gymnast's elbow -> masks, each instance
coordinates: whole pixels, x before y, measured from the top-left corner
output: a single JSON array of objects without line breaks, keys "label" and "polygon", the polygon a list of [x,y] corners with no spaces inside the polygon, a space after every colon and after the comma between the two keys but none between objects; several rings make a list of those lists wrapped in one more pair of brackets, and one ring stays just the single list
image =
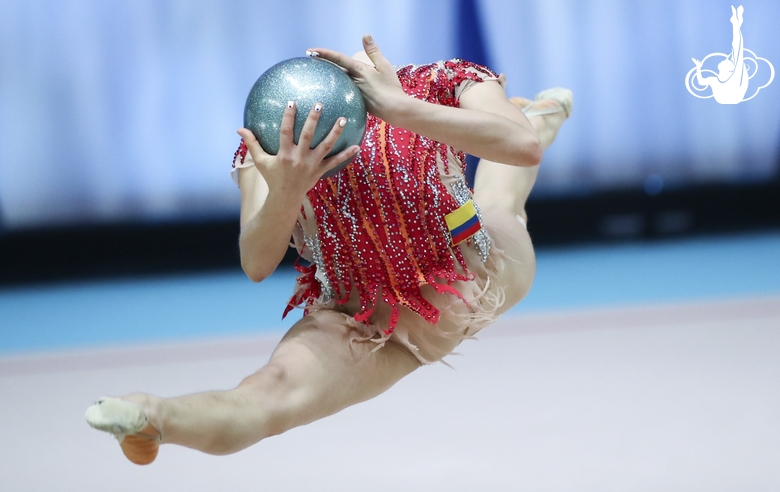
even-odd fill
[{"label": "gymnast's elbow", "polygon": [[534,136],[533,139],[527,146],[526,153],[527,151],[527,162],[526,166],[530,167],[539,165],[542,161],[543,151],[541,144],[538,138]]},{"label": "gymnast's elbow", "polygon": [[246,262],[242,261],[241,265],[243,270],[249,279],[253,282],[257,283],[261,282],[271,274],[265,272],[261,269],[257,267]]},{"label": "gymnast's elbow", "polygon": [[514,139],[510,148],[510,157],[504,162],[513,166],[526,167],[532,167],[540,164],[542,159],[543,151],[539,139],[534,135],[528,135],[521,139]]},{"label": "gymnast's elbow", "polygon": [[261,282],[272,274],[275,270],[275,265],[269,265],[256,255],[248,254],[242,247],[241,254],[241,265],[244,272],[250,280],[256,283]]}]

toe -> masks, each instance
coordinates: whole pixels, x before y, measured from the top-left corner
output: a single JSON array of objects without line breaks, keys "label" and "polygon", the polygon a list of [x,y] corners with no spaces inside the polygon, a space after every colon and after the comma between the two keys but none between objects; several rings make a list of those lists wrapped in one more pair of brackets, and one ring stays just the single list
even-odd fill
[{"label": "toe", "polygon": [[116,398],[104,397],[88,408],[85,414],[87,422],[94,428],[111,433],[118,437],[138,432],[148,424],[148,420],[145,414],[139,405]]}]

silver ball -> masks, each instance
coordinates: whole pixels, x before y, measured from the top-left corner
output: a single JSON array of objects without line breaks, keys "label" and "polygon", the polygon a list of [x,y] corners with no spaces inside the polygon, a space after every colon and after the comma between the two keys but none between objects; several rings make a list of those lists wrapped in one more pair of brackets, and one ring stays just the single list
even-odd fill
[{"label": "silver ball", "polygon": [[[256,81],[247,98],[244,111],[244,127],[252,131],[264,150],[271,155],[278,154],[281,122],[288,101],[295,101],[297,106],[293,141],[297,144],[304,124],[312,107],[319,101],[324,105],[310,148],[316,147],[329,133],[340,117],[345,117],[347,121],[341,136],[328,156],[334,155],[353,145],[361,145],[365,131],[367,115],[364,99],[357,86],[341,68],[331,62],[317,58],[301,57],[282,61],[269,69]],[[335,174],[350,162],[351,158],[323,175],[325,177]]]}]

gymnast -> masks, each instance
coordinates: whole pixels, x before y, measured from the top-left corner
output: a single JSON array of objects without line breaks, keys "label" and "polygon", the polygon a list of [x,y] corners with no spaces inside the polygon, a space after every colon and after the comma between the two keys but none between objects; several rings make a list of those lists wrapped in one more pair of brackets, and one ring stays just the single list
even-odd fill
[{"label": "gymnast", "polygon": [[[297,108],[292,101],[284,111],[278,155],[265,154],[250,130],[238,129],[242,141],[233,163],[241,194],[241,265],[250,279],[258,283],[275,271],[291,240],[309,266],[296,265],[300,273],[289,308],[304,306],[304,316],[287,332],[265,365],[233,389],[166,398],[139,393],[118,397],[102,397],[86,411],[89,425],[114,434],[128,460],[145,465],[155,460],[161,443],[173,443],[217,455],[235,453],[264,439],[322,418],[380,394],[420,366],[443,360],[463,340],[472,337],[528,294],[535,272],[535,256],[526,225],[525,203],[536,178],[539,162],[572,108],[572,92],[558,88],[541,92],[534,101],[505,97],[505,78],[481,66],[460,60],[394,69],[370,36],[363,37],[363,51],[353,58],[319,47],[310,52],[343,67],[363,93],[369,114],[364,142],[325,159],[339,137],[345,120],[338,121],[321,145],[309,149],[321,108]],[[463,178],[465,152],[480,157],[473,194]],[[295,111],[309,111],[298,145],[293,144],[292,130]],[[323,173],[353,156],[352,163],[331,177],[320,179]]]}]

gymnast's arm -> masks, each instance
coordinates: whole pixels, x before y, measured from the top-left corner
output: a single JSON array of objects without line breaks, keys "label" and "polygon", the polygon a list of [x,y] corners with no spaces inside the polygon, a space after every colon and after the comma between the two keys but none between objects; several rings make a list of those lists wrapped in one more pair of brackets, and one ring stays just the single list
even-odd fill
[{"label": "gymnast's arm", "polygon": [[[239,182],[241,193],[241,208],[239,245],[242,269],[253,282],[260,282],[274,271],[285,255],[300,208],[301,200],[293,196],[270,192],[268,184],[255,166],[239,169]],[[248,154],[247,159],[252,159]]]},{"label": "gymnast's arm", "polygon": [[[446,110],[440,117],[447,118],[448,123],[428,123],[444,132],[449,130],[453,135],[441,135],[458,143],[452,146],[470,153],[466,148],[471,142],[464,141],[464,137],[459,133],[471,125],[477,125],[469,131],[464,132],[477,144],[489,146],[489,152],[475,149],[474,156],[497,162],[519,166],[534,166],[540,164],[542,153],[537,133],[521,109],[509,101],[503,88],[498,81],[486,81],[472,86],[460,95],[460,110],[453,108],[428,104],[426,108],[419,107],[421,119],[417,121],[421,124],[436,117],[432,111]],[[491,157],[488,153],[494,154],[495,158]]]},{"label": "gymnast's arm", "polygon": [[325,159],[344,129],[338,121],[326,138],[313,149],[309,148],[320,114],[312,109],[300,134],[298,146],[293,143],[294,107],[288,107],[284,113],[281,128],[279,153],[273,156],[265,153],[252,133],[243,128],[238,131],[247,147],[255,165],[240,170],[239,181],[242,196],[241,207],[241,232],[239,240],[242,267],[249,278],[257,283],[271,275],[281,261],[288,247],[305,195],[324,173],[356,154],[360,148],[354,145],[330,158]]},{"label": "gymnast's arm", "polygon": [[534,166],[540,164],[542,153],[537,135],[522,111],[511,103],[498,83],[490,81],[475,85],[461,96],[461,108],[455,108],[433,104],[406,96],[397,100],[386,113],[387,122],[444,143],[470,154],[496,162],[517,166]]},{"label": "gymnast's arm", "polygon": [[404,128],[434,140],[439,141],[470,154],[496,162],[519,166],[535,166],[541,162],[542,151],[536,133],[522,112],[511,103],[498,83],[490,82],[479,84],[464,93],[461,98],[461,109],[433,104],[407,96],[402,90],[394,69],[370,37],[366,36],[364,40],[365,51],[375,66],[371,66],[331,50],[314,48],[321,56],[345,68],[361,90],[371,113],[393,125]]}]

